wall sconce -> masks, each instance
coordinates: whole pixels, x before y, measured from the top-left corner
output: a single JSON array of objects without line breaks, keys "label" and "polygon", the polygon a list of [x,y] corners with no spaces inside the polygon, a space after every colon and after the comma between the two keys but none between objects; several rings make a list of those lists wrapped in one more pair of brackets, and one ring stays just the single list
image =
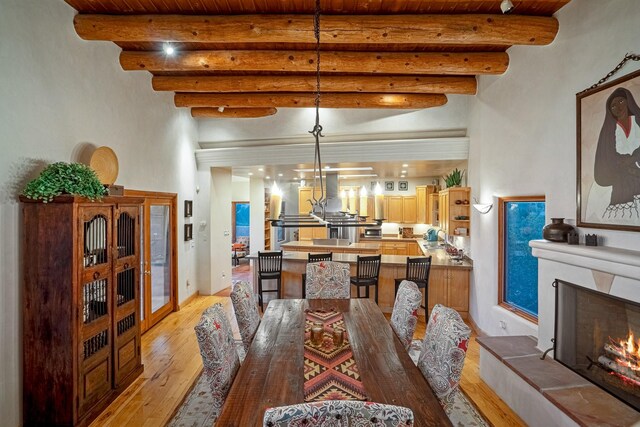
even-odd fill
[{"label": "wall sconce", "polygon": [[493,204],[491,203],[487,204],[483,204],[478,202],[477,198],[474,198],[474,202],[473,206],[476,210],[482,214],[487,214],[492,208]]}]

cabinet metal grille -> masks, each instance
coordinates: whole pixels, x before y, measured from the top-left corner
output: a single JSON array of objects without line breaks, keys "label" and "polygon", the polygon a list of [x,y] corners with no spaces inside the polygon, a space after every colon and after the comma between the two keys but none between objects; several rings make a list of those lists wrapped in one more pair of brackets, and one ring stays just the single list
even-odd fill
[{"label": "cabinet metal grille", "polygon": [[108,304],[107,295],[108,283],[107,279],[102,279],[87,283],[83,287],[83,322],[86,324],[90,323],[99,318],[108,314]]},{"label": "cabinet metal grille", "polygon": [[117,305],[119,306],[135,298],[135,283],[136,281],[135,268],[129,268],[117,274],[117,293],[118,291]]},{"label": "cabinet metal grille", "polygon": [[125,212],[120,214],[117,223],[118,228],[117,237],[118,258],[121,258],[134,255],[135,247],[135,219]]},{"label": "cabinet metal grille", "polygon": [[84,358],[85,360],[89,358],[100,350],[108,345],[108,330],[103,330],[97,334],[87,340],[83,342],[84,354]]},{"label": "cabinet metal grille", "polygon": [[121,335],[130,329],[135,326],[136,322],[135,321],[135,313],[131,313],[131,314],[127,316],[121,320],[117,323],[117,330],[118,336]]}]

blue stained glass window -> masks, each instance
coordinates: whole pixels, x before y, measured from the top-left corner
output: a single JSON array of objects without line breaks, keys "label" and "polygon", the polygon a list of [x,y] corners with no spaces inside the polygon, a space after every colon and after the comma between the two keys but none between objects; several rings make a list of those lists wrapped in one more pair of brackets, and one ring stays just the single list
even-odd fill
[{"label": "blue stained glass window", "polygon": [[504,275],[503,279],[504,287],[504,301],[536,317],[538,312],[538,260],[532,254],[528,241],[542,238],[542,232],[545,222],[545,201],[506,201],[504,205]]}]

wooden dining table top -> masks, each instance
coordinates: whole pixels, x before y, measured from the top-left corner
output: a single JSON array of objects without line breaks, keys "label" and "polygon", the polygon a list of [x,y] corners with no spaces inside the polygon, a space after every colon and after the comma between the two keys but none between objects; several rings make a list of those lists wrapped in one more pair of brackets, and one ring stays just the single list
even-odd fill
[{"label": "wooden dining table top", "polygon": [[306,310],[335,310],[342,313],[353,353],[369,401],[408,407],[414,412],[416,426],[452,426],[425,378],[415,365],[378,306],[369,299],[320,300],[282,299],[271,301],[265,312],[247,355],[237,374],[216,424],[222,426],[261,426],[266,408],[302,403],[304,399],[304,338]]}]

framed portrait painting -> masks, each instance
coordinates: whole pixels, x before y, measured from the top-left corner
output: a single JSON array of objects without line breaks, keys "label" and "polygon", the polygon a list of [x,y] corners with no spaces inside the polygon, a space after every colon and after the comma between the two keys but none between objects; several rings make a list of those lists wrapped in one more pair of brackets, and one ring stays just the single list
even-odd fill
[{"label": "framed portrait painting", "polygon": [[577,94],[577,225],[583,227],[636,231],[640,230],[640,70],[632,73],[595,88]]}]

